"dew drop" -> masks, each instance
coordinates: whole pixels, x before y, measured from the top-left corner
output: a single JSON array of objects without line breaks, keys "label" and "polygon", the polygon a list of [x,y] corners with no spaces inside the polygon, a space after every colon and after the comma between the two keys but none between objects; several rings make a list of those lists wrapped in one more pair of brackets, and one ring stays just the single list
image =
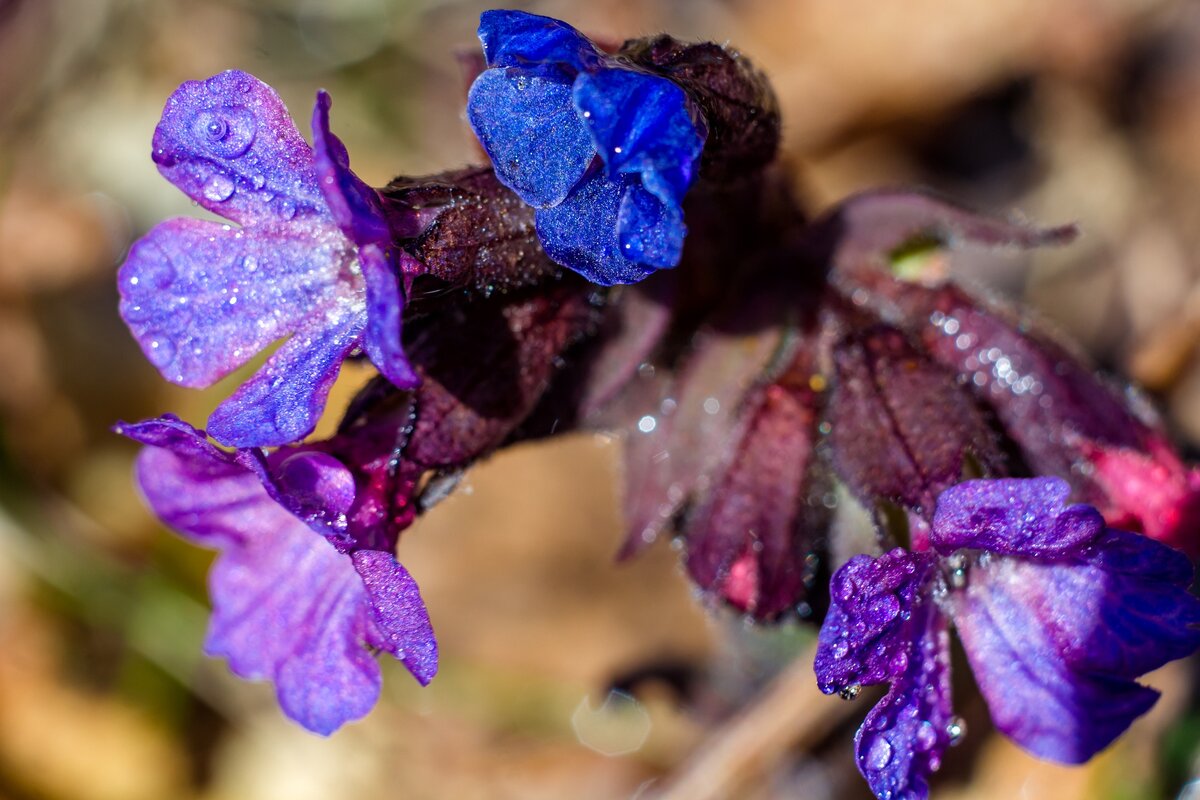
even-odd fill
[{"label": "dew drop", "polygon": [[152,363],[160,369],[164,369],[173,362],[175,355],[175,348],[170,341],[165,338],[155,338],[150,341],[150,345],[147,356]]},{"label": "dew drop", "polygon": [[235,186],[232,180],[228,176],[218,173],[210,177],[203,187],[203,194],[205,198],[213,202],[222,202],[229,199],[234,193]]},{"label": "dew drop", "polygon": [[290,220],[296,216],[296,208],[294,204],[287,200],[281,202],[279,210],[282,217],[286,220]]},{"label": "dew drop", "polygon": [[869,749],[866,756],[866,764],[867,768],[875,771],[882,770],[888,766],[892,759],[893,753],[893,749],[889,742],[881,735],[874,740]]},{"label": "dew drop", "polygon": [[956,746],[962,742],[966,735],[966,725],[964,720],[960,717],[955,716],[951,719],[947,726],[945,731],[949,741],[950,746]]},{"label": "dew drop", "polygon": [[848,655],[850,648],[848,644],[843,640],[838,640],[832,647],[832,653],[835,659],[843,659]]},{"label": "dew drop", "polygon": [[844,700],[853,700],[861,693],[861,686],[857,684],[853,684],[839,691],[839,696]]},{"label": "dew drop", "polygon": [[262,189],[265,184],[266,180],[264,176],[260,174],[253,174],[250,179],[253,186],[256,190]]},{"label": "dew drop", "polygon": [[205,128],[205,132],[211,140],[218,141],[222,140],[227,136],[229,129],[228,123],[222,118],[215,116],[210,119]]},{"label": "dew drop", "polygon": [[923,721],[918,728],[915,738],[915,743],[916,747],[919,751],[926,752],[932,749],[935,745],[937,741],[937,734],[933,725],[928,721]]},{"label": "dew drop", "polygon": [[242,267],[248,272],[254,273],[259,267],[258,259],[255,256],[249,255],[243,258],[242,263]]}]

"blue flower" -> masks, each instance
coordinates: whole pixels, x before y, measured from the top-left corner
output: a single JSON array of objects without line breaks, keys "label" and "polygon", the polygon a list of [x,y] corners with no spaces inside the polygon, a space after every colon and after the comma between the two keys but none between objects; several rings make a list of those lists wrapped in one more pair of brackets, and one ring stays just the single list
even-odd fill
[{"label": "blue flower", "polygon": [[678,84],[604,53],[578,31],[560,21],[523,12],[495,10],[482,14],[479,32],[488,68],[475,79],[468,99],[468,119],[492,161],[498,178],[536,209],[538,234],[549,257],[600,284],[632,283],[679,262],[686,232],[681,203],[695,178],[706,135],[705,121],[695,104]]}]

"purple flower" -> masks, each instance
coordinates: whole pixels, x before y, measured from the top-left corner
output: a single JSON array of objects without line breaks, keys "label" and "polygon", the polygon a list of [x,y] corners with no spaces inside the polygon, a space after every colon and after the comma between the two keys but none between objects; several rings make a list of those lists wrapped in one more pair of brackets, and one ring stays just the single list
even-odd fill
[{"label": "purple flower", "polygon": [[267,446],[297,441],[312,431],[342,361],[361,349],[396,386],[411,387],[418,382],[400,346],[400,320],[403,303],[397,253],[379,195],[351,173],[345,147],[329,130],[330,98],[319,92],[312,120],[314,148],[303,141],[274,90],[246,73],[229,70],[204,81],[186,82],[169,98],[154,136],[153,157],[163,175],[201,206],[236,224],[177,218],[159,224],[133,246],[120,272],[121,314],[149,359],[169,381],[196,388],[211,385],[278,339],[289,337],[263,367],[215,410],[208,423],[213,437],[231,446]]},{"label": "purple flower", "polygon": [[898,548],[879,557],[855,556],[835,573],[831,585],[831,608],[821,629],[815,668],[821,691],[853,696],[860,686],[887,682],[890,691],[868,714],[856,737],[856,762],[877,797],[892,800],[927,797],[929,775],[939,767],[943,753],[963,732],[951,709],[948,622],[954,623],[996,727],[1034,755],[1063,763],[1081,763],[1109,744],[1156,701],[1158,693],[1136,682],[1138,676],[1194,651],[1200,643],[1200,602],[1188,593],[1194,570],[1184,555],[1143,536],[1107,528],[1099,512],[1086,505],[1064,506],[1071,487],[1059,478],[968,481],[950,488],[940,495],[930,534],[931,551],[911,552]]},{"label": "purple flower", "polygon": [[309,448],[285,449],[267,455],[254,448],[225,452],[209,443],[202,432],[169,415],[160,419],[117,427],[119,432],[146,445],[137,462],[137,478],[146,499],[163,521],[194,542],[220,551],[209,578],[213,609],[205,649],[209,655],[226,657],[233,672],[242,678],[273,681],[283,713],[316,733],[327,734],[369,712],[380,694],[381,674],[373,652],[385,652],[400,660],[420,683],[427,684],[437,671],[438,653],[430,622],[415,582],[388,550],[368,548],[387,544],[338,535],[339,530],[363,531],[355,522],[373,500],[356,489],[354,474],[331,455]]},{"label": "purple flower", "polygon": [[671,80],[604,53],[578,31],[560,21],[523,12],[495,10],[482,14],[479,32],[488,68],[473,83],[468,102],[468,119],[492,161],[498,178],[537,210],[538,234],[550,258],[603,285],[637,282],[656,270],[677,265],[686,232],[681,203],[697,174],[706,134],[703,116],[683,88]]}]

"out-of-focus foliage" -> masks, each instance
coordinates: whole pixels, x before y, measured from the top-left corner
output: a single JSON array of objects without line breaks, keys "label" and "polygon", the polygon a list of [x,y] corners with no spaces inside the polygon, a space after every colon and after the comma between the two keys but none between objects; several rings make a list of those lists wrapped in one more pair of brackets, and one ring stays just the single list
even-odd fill
[{"label": "out-of-focus foliage", "polygon": [[[0,798],[623,797],[675,769],[804,644],[802,633],[760,630],[696,607],[669,547],[619,567],[610,561],[621,541],[612,442],[584,437],[507,451],[466,477],[469,486],[403,535],[402,559],[421,583],[443,649],[443,672],[429,689],[392,679],[375,714],[326,742],[283,720],[266,685],[244,685],[202,654],[207,556],[166,534],[144,510],[129,481],[134,448],[107,431],[113,420],[149,417],[169,409],[199,423],[247,372],[202,393],[173,388],[158,379],[116,317],[115,270],[130,242],[162,218],[198,213],[154,170],[149,142],[165,98],[179,83],[236,66],[276,86],[290,107],[307,109],[318,86],[337,94],[338,130],[367,182],[455,167],[480,157],[462,120],[465,86],[454,52],[473,49],[480,2],[369,0],[333,4],[307,0],[0,0],[0,653]],[[1185,0],[998,0],[986,3],[773,0],[523,2],[527,10],[560,17],[604,42],[666,30],[678,37],[732,42],[769,73],[784,109],[786,158],[798,192],[814,213],[855,190],[902,183],[932,186],[984,211],[1018,208],[1040,223],[1079,221],[1084,234],[1076,244],[1023,261],[975,254],[943,265],[963,278],[1027,300],[1106,365],[1145,383],[1193,449],[1200,438],[1200,11]],[[1167,697],[1113,749],[1082,770],[1040,764],[989,732],[983,707],[963,710],[972,733],[934,793],[944,798],[1145,798],[1171,794],[1197,773],[1197,725],[1189,664],[1178,664],[1151,677]],[[759,769],[738,796],[832,798],[863,791],[843,741]],[[329,404],[339,409],[370,373],[349,365]]]}]

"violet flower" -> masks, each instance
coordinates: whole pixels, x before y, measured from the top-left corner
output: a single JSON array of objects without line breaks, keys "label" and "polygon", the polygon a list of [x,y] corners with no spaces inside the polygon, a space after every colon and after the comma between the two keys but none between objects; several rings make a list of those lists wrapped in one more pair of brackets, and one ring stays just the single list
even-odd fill
[{"label": "violet flower", "polygon": [[397,253],[379,195],[351,173],[344,145],[329,130],[329,96],[319,92],[313,114],[313,148],[303,141],[274,90],[244,72],[228,71],[205,80],[185,83],[169,98],[154,136],[153,156],[162,174],[200,205],[235,224],[177,218],[159,224],[133,246],[120,272],[121,314],[149,359],[169,381],[192,387],[210,386],[279,338],[290,337],[255,375],[219,406],[209,420],[209,431],[222,443],[235,446],[277,445],[299,440],[312,431],[343,359],[361,349],[396,386],[412,387],[417,380],[400,347],[400,324],[403,302]]},{"label": "violet flower", "polygon": [[919,800],[928,796],[928,778],[963,731],[951,705],[949,623],[954,624],[997,728],[1035,756],[1065,763],[1082,763],[1108,745],[1155,702],[1159,693],[1136,682],[1138,677],[1200,647],[1200,601],[1188,593],[1194,570],[1184,555],[1143,536],[1107,528],[1098,511],[1086,505],[1065,506],[1071,487],[1059,478],[969,481],[942,492],[932,524],[930,550],[913,552],[898,548],[879,557],[855,556],[835,573],[831,585],[832,605],[820,633],[815,669],[821,691],[853,697],[863,685],[889,683],[889,693],[869,712],[855,739],[856,761],[873,792],[882,800]]},{"label": "violet flower", "polygon": [[679,262],[686,233],[681,202],[697,174],[707,129],[699,108],[676,82],[604,53],[572,27],[560,21],[523,12],[493,10],[482,14],[479,31],[488,68],[476,78],[469,95],[466,114],[502,181],[537,210],[538,234],[550,258],[603,285],[638,282],[656,269],[673,267]]},{"label": "violet flower", "polygon": [[327,734],[369,712],[380,695],[381,673],[372,651],[388,653],[403,663],[420,683],[427,684],[437,671],[438,651],[428,616],[414,580],[387,549],[369,549],[361,542],[340,536],[349,518],[359,519],[370,500],[357,492],[353,473],[333,457],[312,449],[285,449],[267,455],[256,449],[222,451],[207,441],[203,433],[172,416],[118,427],[117,431],[146,445],[137,462],[137,480],[149,504],[163,522],[194,542],[220,551],[209,577],[213,611],[205,646],[207,654],[226,658],[233,672],[243,678],[273,681],[283,713],[313,732]]}]

